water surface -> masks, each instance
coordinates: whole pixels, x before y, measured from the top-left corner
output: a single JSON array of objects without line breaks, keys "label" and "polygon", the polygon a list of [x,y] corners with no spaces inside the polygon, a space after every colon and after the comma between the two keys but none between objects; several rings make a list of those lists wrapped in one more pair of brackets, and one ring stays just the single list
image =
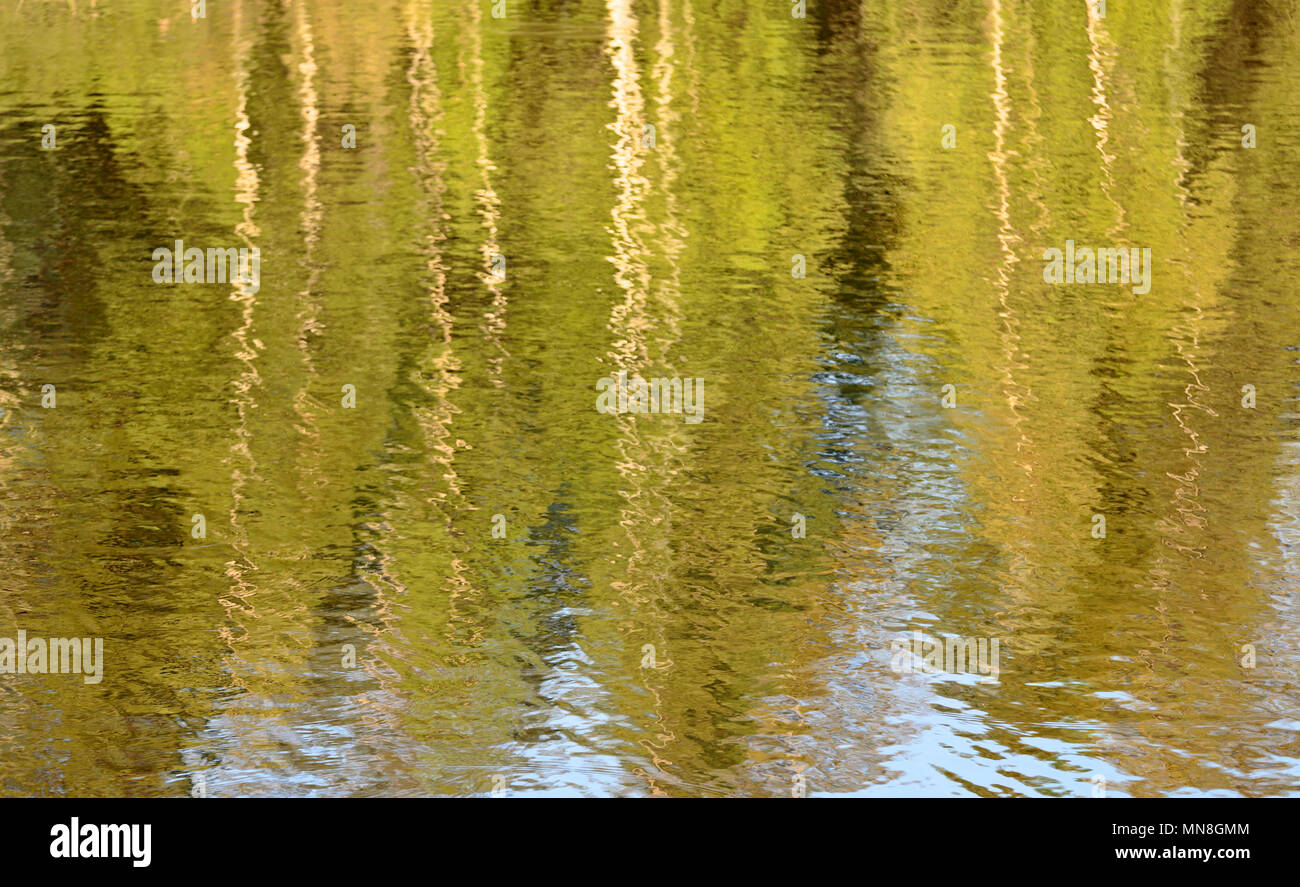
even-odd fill
[{"label": "water surface", "polygon": [[[1111,3],[1104,19],[1081,0],[810,2],[803,20],[783,0],[510,2],[500,20],[487,0],[228,0],[192,21],[182,2],[3,2],[0,35],[0,635],[104,638],[103,682],[62,674],[0,674],[0,793],[7,795],[814,795],[1041,796],[1300,794],[1300,408],[1300,12],[1294,2]],[[597,412],[596,381],[618,373],[703,379],[703,419]],[[1043,251],[1077,245],[1151,249],[1152,286],[1044,283]],[[186,245],[260,250],[260,285],[154,283],[154,249]],[[998,675],[898,673],[890,642],[913,634],[999,641]]]}]

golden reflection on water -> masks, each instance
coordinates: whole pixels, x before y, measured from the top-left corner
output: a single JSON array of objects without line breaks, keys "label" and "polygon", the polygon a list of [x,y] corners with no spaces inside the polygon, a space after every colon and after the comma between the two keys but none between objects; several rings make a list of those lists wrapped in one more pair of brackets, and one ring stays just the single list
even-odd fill
[{"label": "golden reflection on water", "polygon": [[[105,681],[0,673],[0,783],[8,795],[185,795],[201,780],[208,794],[1032,795],[1089,796],[1098,777],[1117,795],[1294,795],[1300,785],[1298,322],[1299,25],[1294,4],[1090,4],[1068,0],[811,4],[807,19],[741,0],[601,0],[554,9],[418,0],[367,13],[342,0],[237,0],[193,21],[136,1],[101,10],[32,3],[0,12],[0,499],[0,635],[104,637]],[[1042,251],[1068,242],[1152,249],[1154,286],[1044,283]],[[618,373],[703,379],[705,419],[596,412],[596,380]],[[149,256],[180,238],[195,246],[261,249],[261,284],[153,284]],[[913,635],[1000,640],[998,675],[898,673],[890,644]],[[57,149],[40,147],[45,123],[57,126]]]}]

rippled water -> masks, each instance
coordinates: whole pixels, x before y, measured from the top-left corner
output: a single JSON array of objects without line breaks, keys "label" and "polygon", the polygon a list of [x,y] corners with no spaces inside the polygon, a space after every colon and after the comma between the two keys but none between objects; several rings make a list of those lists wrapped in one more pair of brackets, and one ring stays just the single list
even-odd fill
[{"label": "rippled water", "polygon": [[[175,0],[3,2],[0,35],[0,636],[103,638],[103,681],[66,674],[0,674],[0,792],[9,795],[513,794],[652,795],[1279,795],[1300,793],[1300,309],[1300,13],[1295,2],[1113,3],[1104,18],[1082,0],[810,2],[801,20],[784,0],[585,0],[573,3],[463,1],[213,0],[200,20]],[[701,380],[702,418],[597,411],[597,381],[618,374]],[[1044,250],[1077,246],[1151,249],[1151,286],[1044,282]],[[186,246],[260,250],[258,283],[154,283],[155,249]],[[892,644],[915,636],[997,642],[996,670],[909,671]]]}]

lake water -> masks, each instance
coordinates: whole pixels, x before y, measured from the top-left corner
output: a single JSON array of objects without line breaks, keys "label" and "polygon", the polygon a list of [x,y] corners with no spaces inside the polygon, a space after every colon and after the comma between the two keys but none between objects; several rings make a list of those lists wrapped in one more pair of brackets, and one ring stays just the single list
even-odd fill
[{"label": "lake water", "polygon": [[[1300,61],[1300,12],[1294,3],[1110,3],[1105,16],[1081,0],[809,2],[803,19],[787,0],[586,0],[558,3],[422,0],[215,0],[195,19],[182,1],[0,3],[0,637],[0,670],[0,793],[7,795],[1163,796],[1300,794]],[[17,671],[19,634],[102,640],[102,676]],[[696,413],[598,411],[601,379],[677,379]],[[258,257],[240,282],[159,269],[176,245]],[[1129,281],[1099,282],[1052,282],[1051,249],[1082,279],[1085,249],[1125,249]]]}]

